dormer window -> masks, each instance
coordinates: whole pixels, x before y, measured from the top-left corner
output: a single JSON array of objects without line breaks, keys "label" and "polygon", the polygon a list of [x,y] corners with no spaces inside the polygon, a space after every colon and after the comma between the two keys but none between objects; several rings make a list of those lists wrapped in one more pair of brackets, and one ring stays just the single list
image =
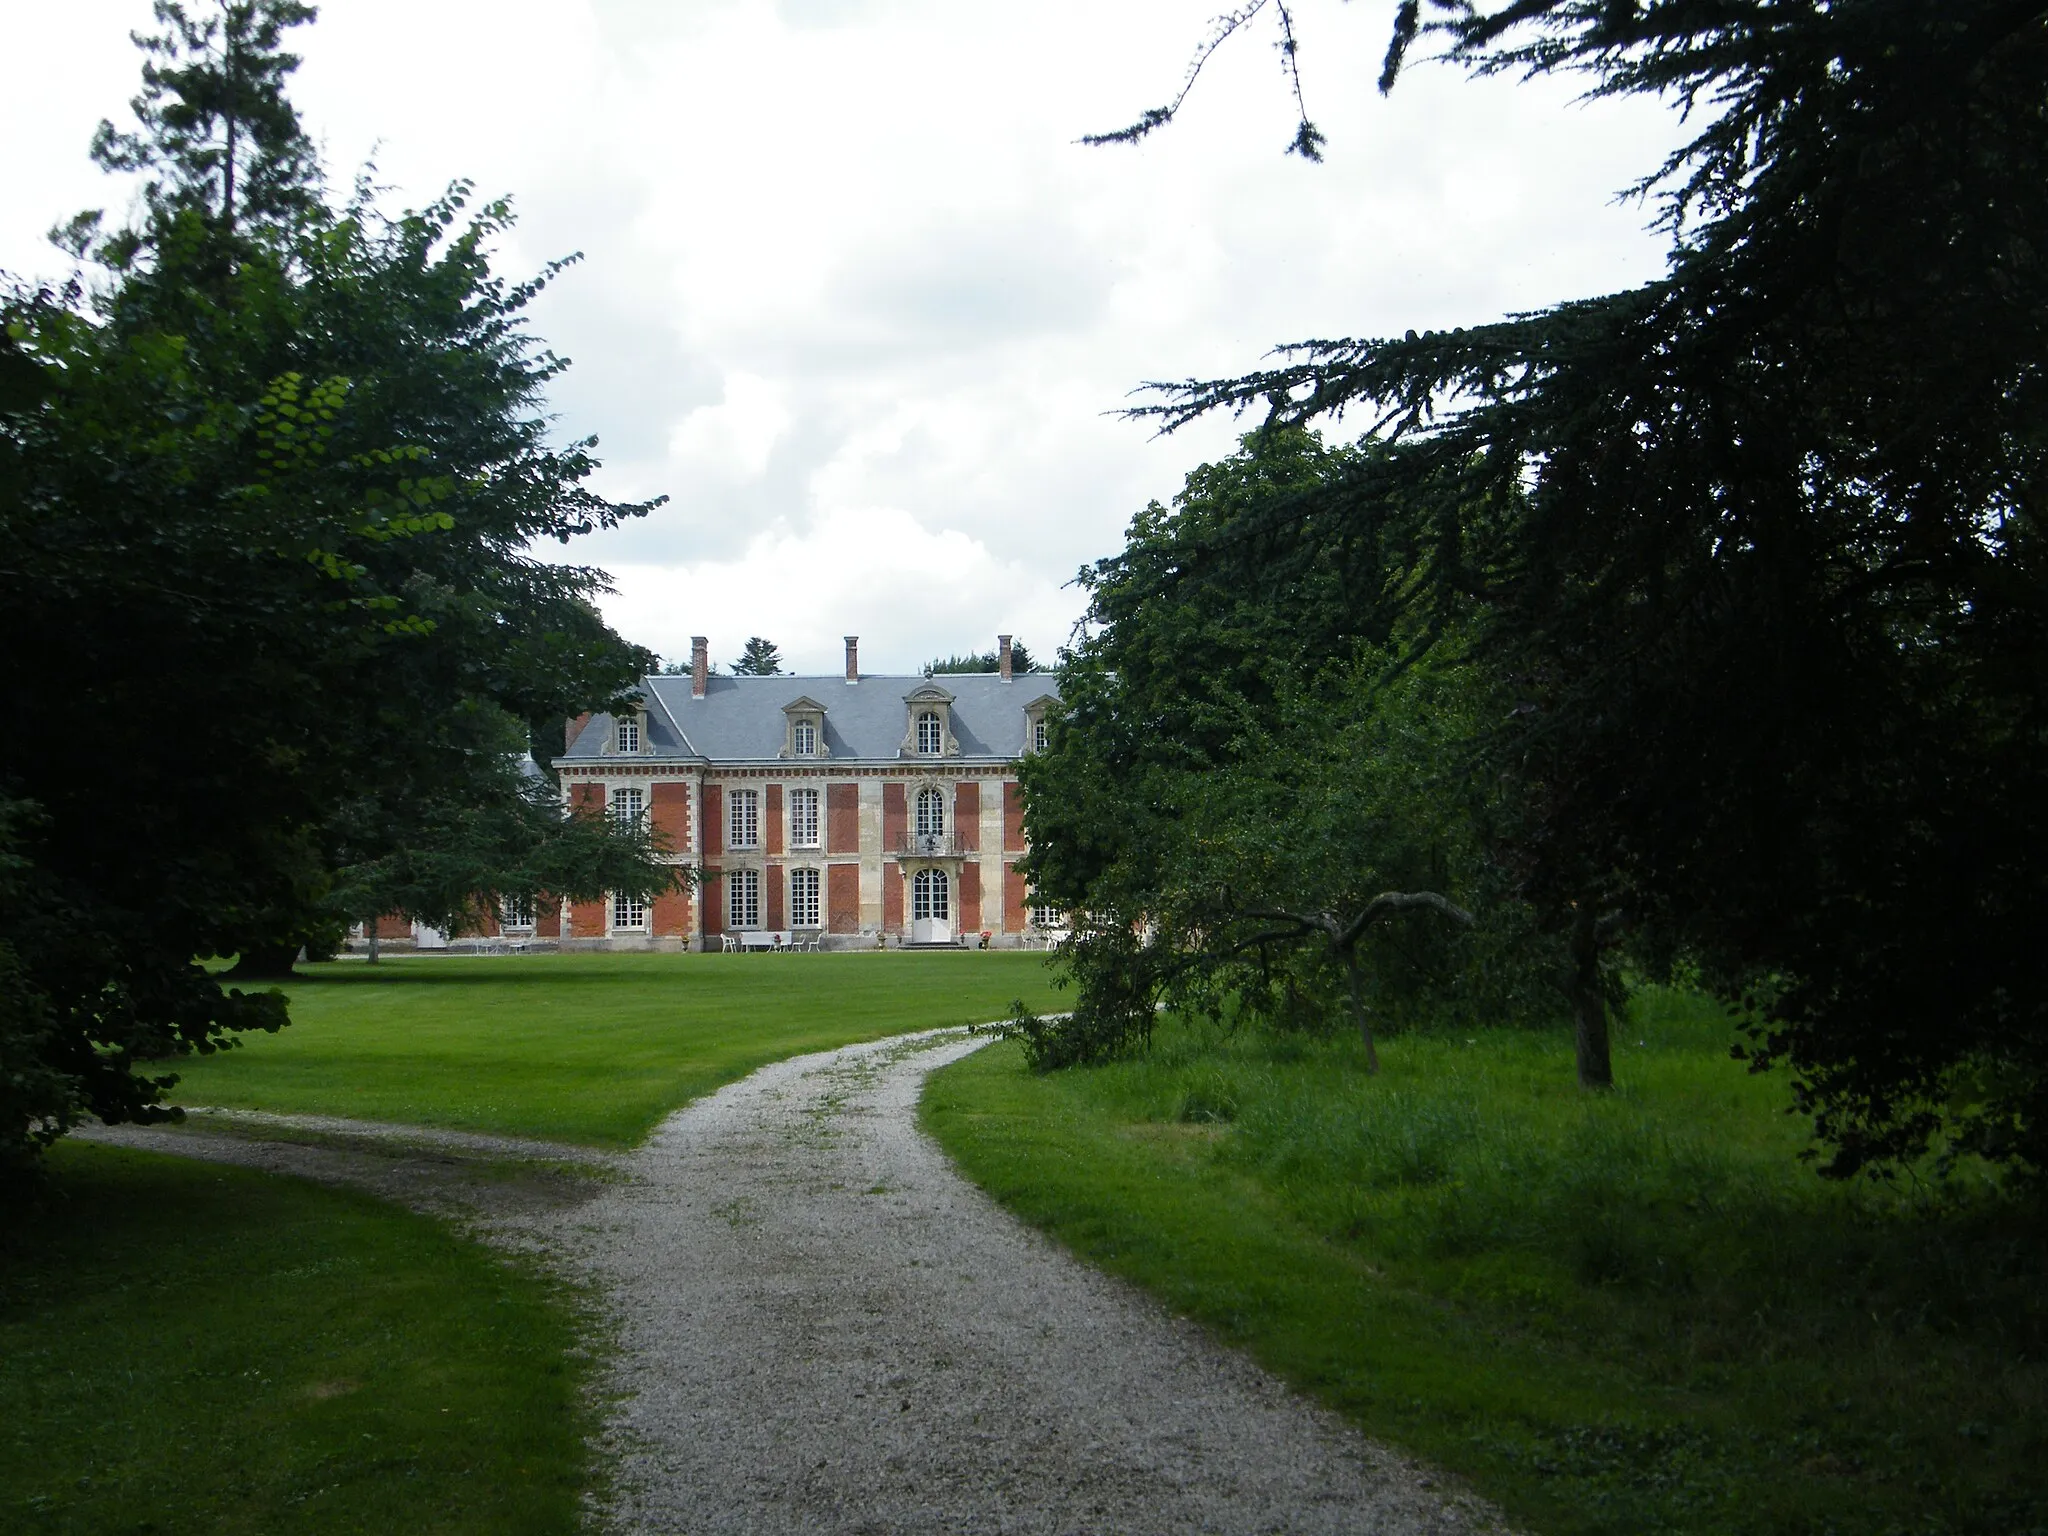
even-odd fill
[{"label": "dormer window", "polygon": [[1058,698],[1050,693],[1034,699],[1023,708],[1026,719],[1024,737],[1027,751],[1042,752],[1047,748],[1049,738],[1048,725],[1049,715],[1060,706]]},{"label": "dormer window", "polygon": [[616,752],[623,754],[636,754],[640,751],[641,737],[641,726],[637,717],[625,717],[616,721]]},{"label": "dormer window", "polygon": [[786,758],[814,759],[829,756],[824,734],[825,707],[817,701],[807,696],[802,696],[783,706],[786,724],[785,739],[780,755]]},{"label": "dormer window", "polygon": [[907,728],[898,754],[905,758],[932,759],[958,755],[961,749],[953,730],[950,714],[954,696],[937,683],[927,680],[904,696]]}]

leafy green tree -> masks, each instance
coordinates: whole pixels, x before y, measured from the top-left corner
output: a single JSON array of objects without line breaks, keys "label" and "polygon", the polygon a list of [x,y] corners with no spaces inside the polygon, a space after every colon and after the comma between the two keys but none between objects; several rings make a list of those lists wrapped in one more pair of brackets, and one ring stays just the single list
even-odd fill
[{"label": "leafy green tree", "polygon": [[756,636],[747,641],[741,656],[731,665],[734,676],[770,676],[780,674],[782,663],[778,648],[769,640]]},{"label": "leafy green tree", "polygon": [[479,932],[493,912],[512,902],[536,912],[563,894],[584,900],[615,891],[650,899],[674,882],[659,857],[669,851],[647,823],[622,824],[605,816],[565,811],[555,784],[524,758],[502,760],[503,782],[486,799],[408,807],[405,827],[390,829],[376,844],[387,851],[340,870],[333,899],[340,910],[362,916],[367,924],[379,915],[400,914],[450,933]]},{"label": "leafy green tree", "polygon": [[1066,957],[1079,997],[1065,1020],[1018,1025],[1041,1066],[1097,1058],[1144,1042],[1159,1002],[1288,1028],[1320,1028],[1347,1016],[1372,1047],[1375,1020],[1549,1014],[1559,1003],[1557,947],[1537,935],[1489,841],[1491,808],[1471,750],[1482,720],[1501,704],[1484,671],[1449,644],[1416,666],[1397,666],[1399,605],[1384,584],[1402,552],[1372,547],[1344,517],[1318,516],[1286,541],[1265,534],[1261,517],[1371,468],[1357,453],[1329,450],[1300,428],[1251,433],[1238,456],[1195,471],[1171,509],[1154,506],[1134,521],[1123,552],[1083,572],[1090,599],[1086,634],[1069,655],[1048,748],[1022,763],[1033,899],[1075,915]]},{"label": "leafy green tree", "polygon": [[[300,945],[332,943],[372,873],[432,856],[456,806],[523,831],[500,839],[501,872],[478,891],[510,889],[561,831],[519,787],[509,764],[569,715],[618,700],[651,659],[606,629],[594,606],[602,573],[535,559],[527,549],[641,513],[588,492],[594,442],[551,443],[543,389],[561,365],[523,330],[523,309],[552,275],[512,284],[491,273],[489,247],[511,222],[502,203],[468,212],[465,186],[419,212],[384,218],[363,186],[340,208],[320,197],[311,153],[291,141],[278,33],[305,16],[287,5],[230,5],[197,29],[175,7],[152,51],[136,141],[101,135],[102,159],[153,168],[153,189],[134,228],[101,235],[94,220],[72,226],[103,266],[92,290],[17,290],[5,302],[0,397],[0,699],[19,726],[0,750],[0,965],[9,969],[0,1150],[17,1160],[88,1112],[110,1119],[157,1117],[166,1085],[139,1064],[285,1022],[283,995],[224,988],[193,957],[238,954],[259,973],[285,971]],[[639,847],[635,883],[611,860],[605,879],[656,887],[671,877]]]},{"label": "leafy green tree", "polygon": [[[2048,604],[2040,528],[2048,453],[2048,9],[2020,0],[1903,4],[1885,0],[1522,0],[1492,4],[1403,4],[1382,88],[1419,38],[1474,73],[1581,74],[1594,95],[1653,95],[1685,104],[1698,131],[1637,189],[1656,198],[1673,244],[1667,272],[1641,287],[1459,331],[1301,344],[1273,370],[1173,388],[1153,409],[1171,425],[1215,409],[1264,411],[1283,423],[1363,413],[1382,474],[1319,495],[1356,521],[1359,539],[1413,550],[1401,588],[1417,650],[1476,614],[1478,652],[1520,695],[1487,741],[1487,756],[1521,807],[1522,889],[1551,927],[1571,932],[1577,973],[1597,974],[1602,947],[1623,938],[1643,955],[1689,955],[1722,994],[1756,1009],[1755,1061],[1786,1064],[1842,1175],[1942,1147],[2048,1168],[2048,984],[2031,931],[2048,892]],[[1269,536],[1296,538],[1308,510],[1274,507]]]}]

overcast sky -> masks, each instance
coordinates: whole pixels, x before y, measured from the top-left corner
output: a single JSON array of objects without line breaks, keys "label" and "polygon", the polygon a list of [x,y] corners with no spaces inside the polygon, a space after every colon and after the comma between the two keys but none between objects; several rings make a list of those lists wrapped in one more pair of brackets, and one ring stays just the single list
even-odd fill
[{"label": "overcast sky", "polygon": [[[1283,154],[1294,125],[1270,30],[1241,39],[1213,61],[1179,122],[1139,148],[1085,148],[1074,141],[1171,97],[1216,0],[325,0],[319,22],[298,32],[294,94],[340,185],[372,154],[395,204],[419,205],[459,176],[514,199],[523,221],[499,262],[512,275],[574,250],[585,255],[535,307],[535,328],[575,365],[551,397],[565,435],[598,435],[607,495],[672,499],[643,522],[571,545],[567,556],[613,573],[607,616],[628,636],[673,658],[704,632],[721,662],[762,633],[801,671],[836,671],[842,634],[860,633],[867,670],[910,671],[934,654],[988,647],[1002,630],[1050,652],[1079,615],[1074,569],[1117,548],[1130,514],[1230,447],[1238,427],[1221,420],[1163,439],[1113,414],[1142,380],[1244,372],[1280,341],[1464,324],[1641,281],[1663,262],[1642,209],[1613,199],[1676,141],[1674,122],[1647,103],[1580,104],[1558,83],[1471,82],[1439,66],[1414,66],[1389,99],[1373,91],[1393,0],[1299,0],[1308,106],[1330,141],[1320,167]],[[80,208],[124,200],[85,156],[99,118],[123,120],[138,77],[130,29],[151,27],[148,0],[0,0],[15,63],[0,102],[0,269],[37,277],[66,270],[44,231]]]}]

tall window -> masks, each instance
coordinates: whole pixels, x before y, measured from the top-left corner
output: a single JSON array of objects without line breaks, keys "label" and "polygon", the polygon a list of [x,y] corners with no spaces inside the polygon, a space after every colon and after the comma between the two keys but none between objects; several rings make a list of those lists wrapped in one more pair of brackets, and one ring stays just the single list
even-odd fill
[{"label": "tall window", "polygon": [[500,900],[500,927],[506,930],[531,929],[535,926],[533,902],[530,897],[510,896]]},{"label": "tall window", "polygon": [[622,826],[637,825],[643,818],[645,811],[645,790],[637,785],[612,789],[608,810],[615,821]]},{"label": "tall window", "polygon": [[816,752],[817,733],[815,724],[808,720],[800,720],[793,726],[793,751],[796,756],[814,756]]},{"label": "tall window", "polygon": [[936,869],[918,870],[913,879],[913,920],[931,919],[946,920],[949,916],[949,881],[946,872]]},{"label": "tall window", "polygon": [[640,749],[641,732],[638,720],[634,718],[621,718],[616,723],[616,750],[621,753],[637,753]]},{"label": "tall window", "polygon": [[729,822],[729,846],[736,849],[748,849],[759,846],[759,792],[748,788],[730,791]]},{"label": "tall window", "polygon": [[640,898],[620,893],[614,896],[612,906],[612,926],[614,930],[645,930],[647,926],[647,908],[645,902]]},{"label": "tall window", "polygon": [[940,717],[937,712],[928,710],[920,713],[916,721],[916,750],[921,755],[938,756],[943,751],[943,734]]},{"label": "tall window", "polygon": [[790,791],[790,835],[792,847],[816,847],[819,843],[819,791],[801,788]]},{"label": "tall window", "polygon": [[943,835],[945,830],[945,806],[943,793],[936,788],[926,787],[918,793],[915,805],[915,831],[920,838],[935,838]]},{"label": "tall window", "polygon": [[1048,737],[1047,723],[1042,719],[1034,720],[1032,729],[1033,749],[1041,752],[1046,749]]},{"label": "tall window", "polygon": [[734,929],[752,929],[760,927],[760,872],[755,870],[730,870],[725,875],[727,890],[727,927]]},{"label": "tall window", "polygon": [[790,876],[790,922],[793,929],[820,927],[820,874],[816,868],[798,868],[792,870]]}]

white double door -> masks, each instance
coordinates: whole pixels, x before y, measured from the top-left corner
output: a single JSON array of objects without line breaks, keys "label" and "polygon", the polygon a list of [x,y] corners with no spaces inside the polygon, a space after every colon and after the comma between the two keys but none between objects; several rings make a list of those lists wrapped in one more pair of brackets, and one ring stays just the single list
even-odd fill
[{"label": "white double door", "polygon": [[937,867],[917,870],[912,878],[912,927],[911,938],[913,943],[951,943],[953,936],[951,917],[951,882],[947,872]]}]

